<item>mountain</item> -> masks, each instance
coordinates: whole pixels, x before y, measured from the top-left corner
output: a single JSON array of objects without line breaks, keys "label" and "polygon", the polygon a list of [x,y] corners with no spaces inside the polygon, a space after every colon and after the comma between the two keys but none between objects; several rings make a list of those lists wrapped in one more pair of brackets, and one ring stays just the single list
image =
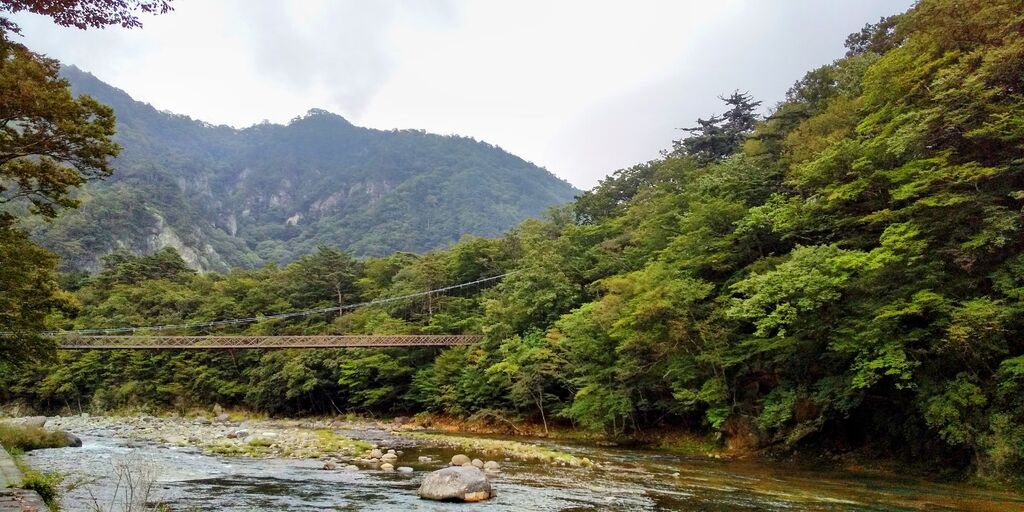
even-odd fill
[{"label": "mountain", "polygon": [[33,235],[41,244],[59,254],[66,269],[97,270],[103,256],[119,249],[142,254],[170,246],[176,248],[191,266],[204,270],[223,270],[235,266],[252,267],[271,262],[285,262],[313,251],[320,243],[342,248],[362,257],[399,251],[420,252],[449,245],[465,234],[494,236],[551,206],[569,202],[579,191],[549,172],[495,146],[466,137],[434,135],[420,130],[378,130],[355,126],[339,115],[314,109],[284,125],[265,123],[242,129],[214,125],[156,109],[72,66],[61,69],[76,94],[87,94],[114,108],[118,121],[117,141],[124,147],[111,178],[88,185],[81,191],[82,207],[65,213],[53,223],[34,225]]}]

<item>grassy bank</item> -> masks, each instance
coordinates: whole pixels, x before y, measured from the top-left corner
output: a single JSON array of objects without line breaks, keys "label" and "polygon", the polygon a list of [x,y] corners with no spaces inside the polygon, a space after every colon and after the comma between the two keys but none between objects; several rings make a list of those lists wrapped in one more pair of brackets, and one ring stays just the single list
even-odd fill
[{"label": "grassy bank", "polygon": [[488,415],[463,418],[422,413],[413,417],[412,426],[455,434],[463,433],[536,437],[564,441],[591,443],[603,446],[619,446],[652,449],[686,455],[745,456],[750,453],[726,452],[721,444],[710,435],[683,431],[672,431],[662,430],[638,435],[611,438],[603,434],[559,425],[548,425],[546,431],[542,424],[523,422],[514,422]]},{"label": "grassy bank", "polygon": [[0,423],[0,443],[10,451],[24,452],[39,449],[65,447],[69,445],[69,441],[64,432],[58,431],[48,431],[39,427],[21,426],[4,423]]}]

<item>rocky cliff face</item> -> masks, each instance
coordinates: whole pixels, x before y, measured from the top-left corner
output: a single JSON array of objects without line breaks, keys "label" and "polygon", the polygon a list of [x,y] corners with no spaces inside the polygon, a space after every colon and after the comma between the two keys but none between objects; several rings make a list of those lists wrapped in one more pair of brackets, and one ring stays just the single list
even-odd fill
[{"label": "rocky cliff face", "polygon": [[90,184],[82,193],[83,207],[66,213],[53,224],[37,226],[35,238],[62,256],[66,268],[96,270],[102,256],[116,250],[147,252],[170,246],[178,249],[189,264],[204,271],[288,261],[325,244],[353,251],[358,255],[378,255],[400,250],[418,252],[447,245],[465,234],[494,236],[551,206],[570,201],[577,191],[550,173],[496,147],[469,138],[436,135],[414,130],[381,131],[354,126],[342,117],[315,109],[285,125],[262,124],[241,130],[210,124],[157,110],[73,67],[62,70],[76,94],[88,94],[113,107],[118,115],[118,141],[125,149],[115,163],[115,176],[103,182]]}]

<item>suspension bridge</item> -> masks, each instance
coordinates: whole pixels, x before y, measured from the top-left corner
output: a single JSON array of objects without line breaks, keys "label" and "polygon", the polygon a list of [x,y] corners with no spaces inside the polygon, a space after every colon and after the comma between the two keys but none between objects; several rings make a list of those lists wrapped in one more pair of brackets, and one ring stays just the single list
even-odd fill
[{"label": "suspension bridge", "polygon": [[56,340],[59,350],[192,350],[349,348],[364,347],[444,347],[472,345],[482,340],[484,336],[477,334],[414,334],[392,335],[256,335],[222,334],[182,335],[176,333],[200,330],[213,330],[273,320],[281,320],[334,313],[440,294],[497,280],[510,274],[496,276],[425,291],[346,305],[277,314],[176,324],[54,331],[40,333]]},{"label": "suspension bridge", "polygon": [[158,335],[132,336],[96,335],[91,336],[65,335],[58,337],[58,348],[64,350],[185,349],[204,350],[305,348],[410,347],[438,347],[471,345],[483,339],[482,335],[305,335],[261,336],[227,335],[192,336]]}]

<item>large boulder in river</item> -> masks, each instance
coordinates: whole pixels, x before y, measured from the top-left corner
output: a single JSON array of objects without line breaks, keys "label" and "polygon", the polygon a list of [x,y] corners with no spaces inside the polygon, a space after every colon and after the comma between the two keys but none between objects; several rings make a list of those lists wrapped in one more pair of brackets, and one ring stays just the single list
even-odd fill
[{"label": "large boulder in river", "polygon": [[66,442],[66,446],[71,447],[81,447],[83,444],[82,440],[77,436],[69,432],[62,432]]},{"label": "large boulder in river", "polygon": [[470,466],[454,466],[435,471],[427,475],[421,485],[418,493],[420,498],[433,500],[474,502],[486,500],[496,495],[485,475],[480,469]]}]

